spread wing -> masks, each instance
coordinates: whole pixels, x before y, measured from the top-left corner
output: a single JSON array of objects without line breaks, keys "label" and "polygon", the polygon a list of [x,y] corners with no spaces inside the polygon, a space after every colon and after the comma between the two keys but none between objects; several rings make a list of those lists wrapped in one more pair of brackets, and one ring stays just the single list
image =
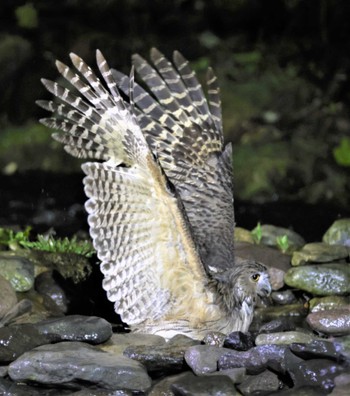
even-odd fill
[{"label": "spread wing", "polygon": [[54,135],[55,139],[63,143],[66,150],[74,156],[102,160],[104,162],[89,162],[83,165],[85,192],[89,199],[86,203],[91,236],[99,258],[104,276],[103,286],[107,292],[108,298],[115,303],[116,312],[130,325],[137,325],[150,319],[155,320],[166,317],[198,317],[198,304],[208,304],[205,288],[207,277],[194,243],[181,203],[149,147],[133,112],[133,77],[130,78],[129,96],[131,101],[130,105],[125,104],[119,94],[114,79],[102,54],[97,51],[97,63],[108,88],[107,90],[81,58],[72,54],[71,59],[79,74],[57,61],[57,68],[66,80],[74,87],[78,94],[51,81],[42,80],[47,89],[57,97],[58,101],[37,101],[40,106],[55,113],[54,117],[41,120],[45,125],[64,131]]},{"label": "spread wing", "polygon": [[[226,268],[233,266],[233,247],[234,215],[233,202],[231,145],[224,146],[219,89],[213,70],[209,69],[207,78],[208,92],[208,102],[195,75],[188,63],[179,52],[174,52],[173,65],[157,49],[151,49],[151,57],[154,67],[149,64],[139,55],[133,55],[133,62],[136,70],[152,94],[143,89],[140,85],[136,84],[134,91],[134,102],[138,109],[136,116],[150,146],[157,155],[166,174],[174,185],[181,198],[191,225],[196,242],[199,247],[201,257],[207,266]],[[129,77],[117,71],[111,70],[124,94],[128,94]]]}]

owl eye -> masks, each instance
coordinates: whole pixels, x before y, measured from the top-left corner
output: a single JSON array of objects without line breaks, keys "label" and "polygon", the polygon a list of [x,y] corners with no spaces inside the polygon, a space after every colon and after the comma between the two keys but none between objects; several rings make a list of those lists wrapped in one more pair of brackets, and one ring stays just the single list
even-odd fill
[{"label": "owl eye", "polygon": [[260,274],[258,273],[256,273],[251,276],[251,277],[254,282],[257,282],[259,280],[260,276]]}]

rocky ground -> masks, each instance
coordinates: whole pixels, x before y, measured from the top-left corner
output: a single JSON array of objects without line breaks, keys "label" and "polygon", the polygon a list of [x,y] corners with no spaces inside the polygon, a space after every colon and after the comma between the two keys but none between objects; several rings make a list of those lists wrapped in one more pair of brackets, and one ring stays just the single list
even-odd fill
[{"label": "rocky ground", "polygon": [[[350,269],[349,265],[350,219],[343,219],[335,222],[324,235],[322,242],[306,244],[301,236],[289,230],[266,225],[259,226],[252,232],[242,229],[236,229],[237,257],[252,257],[268,265],[273,291],[271,299],[261,302],[248,334],[234,333],[228,335],[209,333],[204,340],[194,340],[184,336],[177,336],[167,342],[159,336],[127,333],[115,316],[101,315],[87,315],[84,303],[74,301],[78,293],[71,292],[59,274],[62,257],[56,254],[40,254],[33,250],[4,250],[0,252],[0,394],[21,396],[30,395],[237,395],[347,395],[350,382]],[[94,300],[93,288],[84,291],[86,301]],[[70,255],[70,266],[75,263]]]}]

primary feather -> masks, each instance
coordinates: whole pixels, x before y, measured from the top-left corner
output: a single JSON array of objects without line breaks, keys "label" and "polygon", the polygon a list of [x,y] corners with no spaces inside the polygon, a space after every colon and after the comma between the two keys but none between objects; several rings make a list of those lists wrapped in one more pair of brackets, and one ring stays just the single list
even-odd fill
[{"label": "primary feather", "polygon": [[[174,53],[174,66],[157,49],[152,49],[151,56],[154,68],[138,55],[133,56],[134,67],[152,94],[134,82],[133,69],[129,77],[110,68],[101,53],[97,50],[97,63],[105,85],[98,78],[89,66],[75,54],[70,54],[75,71],[60,62],[56,62],[59,72],[76,90],[77,94],[55,82],[43,80],[44,85],[59,101],[37,101],[40,106],[54,113],[54,117],[41,120],[47,126],[64,131],[53,135],[55,139],[63,143],[66,151],[75,156],[103,161],[85,163],[82,168],[86,175],[84,182],[87,198],[86,207],[91,236],[99,258],[104,276],[103,286],[109,299],[114,302],[116,311],[132,330],[155,333],[168,337],[176,333],[183,333],[198,338],[210,330],[229,332],[236,330],[247,331],[252,319],[257,296],[269,294],[270,288],[265,266],[252,262],[234,264],[233,236],[234,226],[231,156],[231,145],[224,147],[222,127],[220,98],[217,80],[211,69],[208,73],[208,102],[194,73],[185,59],[178,52]],[[120,95],[118,88],[130,98],[126,103]]]}]

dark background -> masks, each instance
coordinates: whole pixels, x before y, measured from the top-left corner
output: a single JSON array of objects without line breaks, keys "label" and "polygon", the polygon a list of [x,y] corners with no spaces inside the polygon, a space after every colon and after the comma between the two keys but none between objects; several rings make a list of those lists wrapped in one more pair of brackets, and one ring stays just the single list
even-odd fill
[{"label": "dark background", "polygon": [[55,58],[69,64],[69,52],[76,52],[90,65],[95,66],[95,50],[99,47],[112,67],[129,72],[131,54],[137,52],[147,58],[150,47],[155,46],[170,57],[175,48],[188,58],[202,81],[208,65],[216,69],[222,89],[224,123],[226,139],[234,144],[234,171],[237,223],[252,229],[258,221],[294,228],[309,240],[318,239],[335,218],[349,215],[350,191],[350,91],[350,2],[346,0],[238,0],[206,1],[202,0],[172,1],[117,0],[9,1],[3,0],[0,4],[0,217],[0,225],[36,225],[40,231],[52,227],[67,235],[85,226],[82,205],[84,198],[80,181],[79,161],[68,157],[59,145],[51,140],[49,131],[38,123],[38,118],[48,116],[34,104],[35,100],[51,98],[40,83],[40,78],[58,79],[54,64]]}]

